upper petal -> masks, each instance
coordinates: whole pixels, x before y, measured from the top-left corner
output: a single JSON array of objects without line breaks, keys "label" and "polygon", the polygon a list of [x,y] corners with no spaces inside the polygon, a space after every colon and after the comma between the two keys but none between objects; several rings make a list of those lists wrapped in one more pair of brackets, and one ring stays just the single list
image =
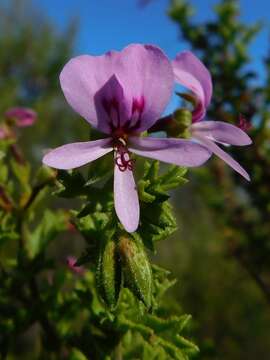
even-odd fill
[{"label": "upper petal", "polygon": [[243,176],[246,180],[250,181],[250,177],[249,175],[242,166],[227,153],[212,141],[205,137],[196,134],[196,139],[197,139],[203,144],[211,151],[215,154],[237,172]]},{"label": "upper petal", "polygon": [[251,144],[252,142],[251,138],[242,130],[240,128],[228,123],[217,121],[204,121],[202,122],[195,123],[191,125],[191,129],[192,133],[196,135],[196,134],[200,135],[205,136],[215,141],[232,145],[242,146]]},{"label": "upper petal", "polygon": [[[61,86],[67,100],[72,107],[77,112],[87,120],[95,127],[104,132],[108,132],[108,128],[105,121],[101,118],[97,112],[94,99],[97,92],[114,76],[117,78],[119,83],[123,89],[123,99],[128,109],[128,115],[126,121],[130,120],[134,124],[134,105],[143,100],[143,107],[141,108],[140,121],[137,127],[136,131],[143,131],[151,126],[163,112],[167,104],[172,93],[174,79],[172,67],[168,59],[159,48],[149,45],[132,44],[120,52],[112,51],[100,56],[83,55],[72,59],[66,64],[60,75]],[[104,97],[107,101],[108,93],[104,92]],[[135,114],[136,121],[139,114]],[[116,84],[111,82],[112,87]]]},{"label": "upper petal", "polygon": [[116,52],[111,52],[101,56],[96,56],[84,55],[73,58],[65,65],[60,75],[60,81],[62,89],[66,99],[73,109],[88,121],[92,125],[102,131],[107,132],[107,128],[106,119],[103,123],[102,119],[98,119],[96,110],[94,97],[96,94],[114,74],[114,62],[118,55]]},{"label": "upper petal", "polygon": [[186,87],[193,92],[197,99],[197,106],[193,114],[193,121],[198,121],[202,119],[205,115],[206,109],[209,104],[211,100],[212,94],[212,83],[211,76],[209,72],[202,62],[194,55],[190,51],[185,51],[177,54],[176,59],[172,61],[173,68],[176,82],[177,82]]},{"label": "upper petal", "polygon": [[137,229],[139,222],[139,213],[140,215],[139,206],[139,202],[137,190],[132,171],[128,169],[124,171],[120,171],[117,165],[115,165],[114,174],[114,204],[116,213],[120,221],[124,227],[128,232],[133,232]]},{"label": "upper petal", "polygon": [[66,170],[76,168],[86,164],[112,151],[111,140],[110,138],[93,141],[73,143],[61,146],[47,153],[43,158],[43,163],[48,166],[58,169],[64,169]]},{"label": "upper petal", "polygon": [[123,88],[119,81],[114,74],[96,93],[94,97],[94,101],[97,115],[98,123],[98,128],[105,133],[111,133],[115,129],[121,127],[129,117],[129,108],[128,104],[125,100]]},{"label": "upper petal", "polygon": [[132,101],[131,105],[138,101],[143,101],[143,107],[140,119],[140,124],[136,130],[140,132],[148,129],[160,117],[169,101],[172,94],[174,83],[174,79],[173,70],[170,62],[166,55],[157,47],[150,45],[144,45],[134,44],[127,47],[123,50],[119,59],[118,66],[116,73],[123,87],[126,98],[130,101]]},{"label": "upper petal", "polygon": [[181,166],[193,167],[194,166],[199,166],[208,160],[212,153],[205,148],[205,147],[193,142],[189,140],[181,139],[169,139],[165,138],[163,139],[147,137],[146,138],[130,137],[130,143],[129,150],[134,153],[142,156]]}]

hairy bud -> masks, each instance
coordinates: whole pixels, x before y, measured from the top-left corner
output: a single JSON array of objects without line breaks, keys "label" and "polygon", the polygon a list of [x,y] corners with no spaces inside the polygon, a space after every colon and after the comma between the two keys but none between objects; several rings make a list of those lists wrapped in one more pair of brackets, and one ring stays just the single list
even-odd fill
[{"label": "hairy bud", "polygon": [[131,238],[126,236],[121,237],[118,245],[121,258],[123,272],[125,284],[133,293],[136,297],[144,303],[147,308],[151,308],[152,298],[152,273],[150,264],[143,245],[141,241],[138,237]]},{"label": "hairy bud", "polygon": [[111,240],[106,241],[105,245],[101,247],[96,274],[97,287],[101,298],[107,304],[110,309],[114,309],[117,305],[121,288],[121,266],[119,257],[117,251],[115,241]]},{"label": "hairy bud", "polygon": [[190,138],[190,135],[189,128],[192,122],[192,114],[189,110],[185,109],[179,109],[174,112],[173,117],[177,125],[177,137]]}]

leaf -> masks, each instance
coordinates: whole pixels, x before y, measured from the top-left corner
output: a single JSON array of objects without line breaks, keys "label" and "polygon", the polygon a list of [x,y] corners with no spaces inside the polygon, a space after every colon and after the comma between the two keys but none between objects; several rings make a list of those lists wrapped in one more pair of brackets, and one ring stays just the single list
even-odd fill
[{"label": "leaf", "polygon": [[17,179],[21,187],[21,189],[19,192],[20,197],[19,204],[19,205],[23,207],[28,200],[29,197],[31,193],[30,178],[31,172],[31,168],[29,163],[24,163],[22,164],[18,162],[13,159],[11,159],[11,166],[13,173]]},{"label": "leaf", "polygon": [[80,195],[82,195],[82,188],[83,190],[85,184],[85,180],[83,176],[80,172],[75,170],[71,171],[69,171],[59,170],[57,180],[59,181],[60,185],[58,190],[54,193],[61,197],[67,198],[71,198],[76,197]]},{"label": "leaf", "polygon": [[97,238],[104,237],[105,233],[104,232],[108,226],[111,220],[111,215],[112,214],[99,211],[97,211],[83,217],[77,218],[75,219],[76,225],[79,231],[87,238]]},{"label": "leaf", "polygon": [[87,360],[87,357],[79,350],[75,348],[73,348],[70,353],[67,359],[68,360]]},{"label": "leaf", "polygon": [[19,181],[23,186],[25,186],[29,184],[31,170],[30,165],[29,163],[24,163],[22,164],[18,162],[13,159],[11,159],[11,167],[14,174]]},{"label": "leaf", "polygon": [[169,166],[168,170],[163,174],[159,175],[159,161],[154,161],[150,164],[147,160],[145,163],[145,169],[143,178],[138,182],[138,188],[141,201],[148,203],[151,203],[155,201],[160,202],[166,201],[169,197],[168,191],[172,189],[176,188],[186,183],[187,181],[184,177],[187,171],[186,168],[180,167],[173,165]]},{"label": "leaf", "polygon": [[118,326],[122,331],[126,331],[130,330],[134,333],[139,333],[146,345],[152,347],[152,352],[148,347],[147,351],[151,353],[159,352],[161,355],[164,350],[167,355],[164,359],[169,358],[180,360],[189,360],[189,355],[198,353],[199,350],[197,346],[190,341],[186,339],[180,334],[191,317],[188,315],[184,315],[179,317],[175,316],[164,319],[154,315],[149,314],[145,314],[139,318],[129,319],[125,316],[122,315],[118,317]]},{"label": "leaf", "polygon": [[166,238],[175,232],[177,228],[177,224],[174,216],[172,212],[172,207],[168,201],[161,204],[149,204],[142,206],[141,211],[141,222],[142,224],[139,229],[138,232],[143,240],[144,244],[149,247],[149,249],[153,251],[155,247],[155,242],[162,240]]},{"label": "leaf", "polygon": [[62,211],[53,212],[46,209],[41,221],[34,231],[32,233],[28,233],[26,246],[28,247],[29,254],[32,258],[36,256],[41,252],[48,246],[49,242],[53,240],[58,234],[67,229],[67,219],[66,214]]}]

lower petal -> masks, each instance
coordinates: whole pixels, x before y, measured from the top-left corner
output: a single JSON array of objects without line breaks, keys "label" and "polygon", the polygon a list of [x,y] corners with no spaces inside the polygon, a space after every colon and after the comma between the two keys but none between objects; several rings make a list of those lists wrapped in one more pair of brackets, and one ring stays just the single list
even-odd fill
[{"label": "lower petal", "polygon": [[130,143],[129,150],[134,153],[138,155],[162,161],[168,163],[174,164],[180,166],[185,166],[189,167],[200,166],[210,158],[211,152],[203,146],[189,140],[182,139],[152,138],[148,137],[144,138],[132,137],[130,139]]},{"label": "lower petal", "polygon": [[43,158],[43,163],[48,166],[58,169],[62,169],[67,170],[79,167],[99,158],[108,153],[112,151],[111,140],[110,138],[93,141],[73,143],[64,145],[57,148],[47,153]]},{"label": "lower petal", "polygon": [[115,164],[114,175],[114,204],[116,213],[120,221],[124,227],[128,232],[133,232],[137,229],[139,222],[139,202],[137,190],[132,171],[128,169],[124,171],[119,170],[118,166]]},{"label": "lower petal", "polygon": [[211,151],[226,163],[237,172],[241,175],[247,180],[250,181],[250,176],[240,164],[232,158],[229,154],[224,151],[212,141],[202,136],[196,135],[196,137],[194,136],[195,138],[203,144]]},{"label": "lower petal", "polygon": [[242,130],[238,127],[228,123],[219,121],[201,121],[191,125],[191,130],[195,137],[196,134],[201,135],[204,137],[208,137],[215,141],[232,145],[243,146],[248,145],[252,143],[252,141],[248,135]]}]

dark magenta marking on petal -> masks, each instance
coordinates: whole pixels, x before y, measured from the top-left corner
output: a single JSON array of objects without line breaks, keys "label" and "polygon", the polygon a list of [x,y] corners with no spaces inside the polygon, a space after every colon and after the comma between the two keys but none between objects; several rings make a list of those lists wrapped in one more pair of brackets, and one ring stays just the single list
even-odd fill
[{"label": "dark magenta marking on petal", "polygon": [[143,113],[145,106],[145,100],[144,96],[139,97],[141,98],[133,98],[132,107],[132,112],[131,117],[128,123],[127,124],[127,130],[130,132],[135,131],[140,128],[141,124],[142,113]]},{"label": "dark magenta marking on petal", "polygon": [[114,97],[110,99],[103,98],[105,99],[102,99],[102,105],[110,120],[110,122],[109,124],[112,130],[117,129],[120,127],[120,109],[118,100]]},{"label": "dark magenta marking on petal", "polygon": [[131,115],[130,119],[126,121],[121,126],[121,122],[120,105],[118,99],[114,97],[110,99],[104,98],[102,100],[102,105],[109,119],[109,125],[111,129],[115,136],[113,137],[117,138],[121,137],[126,134],[133,132],[140,128],[141,124],[141,120],[142,114],[145,108],[145,99],[142,95],[141,97],[133,99],[132,104]]},{"label": "dark magenta marking on petal", "polygon": [[140,115],[143,111],[145,106],[145,100],[143,96],[141,96],[140,99],[136,99],[135,97],[133,100],[132,109],[132,113],[133,115],[136,111],[140,113]]}]

